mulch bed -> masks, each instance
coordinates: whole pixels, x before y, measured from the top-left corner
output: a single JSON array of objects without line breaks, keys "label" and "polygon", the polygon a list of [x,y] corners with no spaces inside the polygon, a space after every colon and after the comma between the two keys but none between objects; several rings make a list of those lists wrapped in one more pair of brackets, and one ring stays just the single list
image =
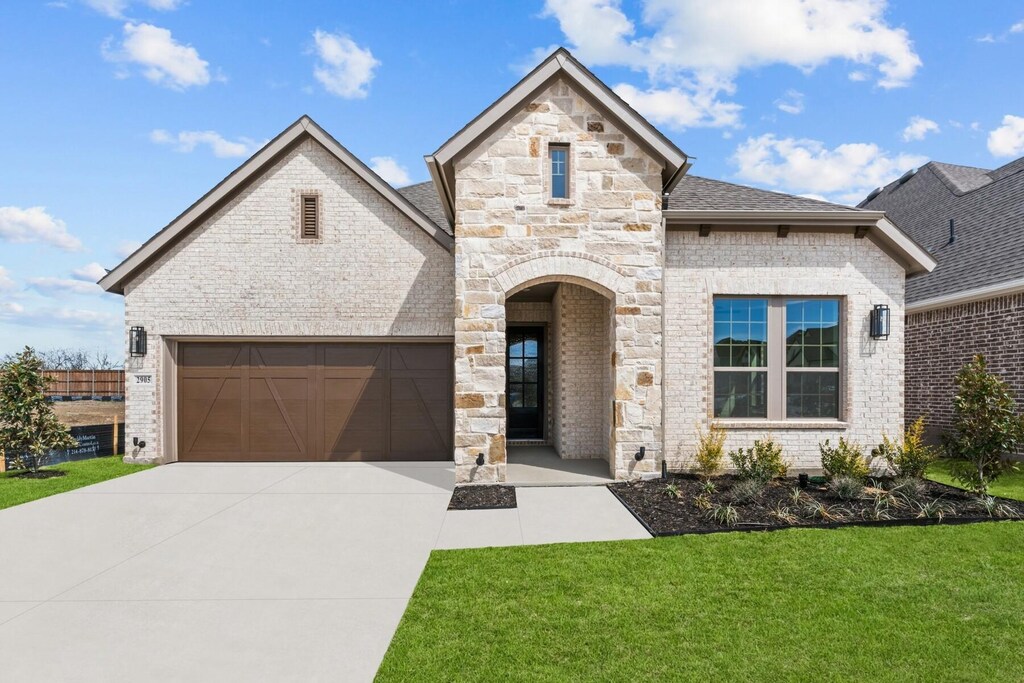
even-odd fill
[{"label": "mulch bed", "polygon": [[[703,508],[698,505],[698,496],[703,493],[701,481],[690,475],[670,474],[667,480],[645,480],[610,484],[608,488],[652,535],[660,536],[745,530],[773,530],[797,527],[829,528],[850,525],[888,526],[918,524],[961,523],[1024,518],[1024,502],[996,498],[999,509],[990,514],[979,505],[978,498],[964,491],[931,481],[922,481],[920,493],[912,498],[901,496],[897,488],[891,496],[886,493],[896,485],[889,479],[871,480],[860,498],[853,500],[841,500],[829,491],[823,483],[812,483],[803,491],[798,501],[793,499],[793,491],[798,488],[797,478],[783,479],[770,482],[756,499],[749,501],[737,500],[733,490],[740,480],[733,476],[721,476],[713,479],[717,491],[705,496],[713,509],[732,505],[737,515],[731,525],[712,518],[712,512],[705,503]],[[670,493],[669,486],[679,493],[678,497]]]},{"label": "mulch bed", "polygon": [[452,497],[448,507],[449,510],[472,510],[517,508],[517,503],[514,487],[502,485],[471,485],[469,486],[458,486],[454,489]]}]

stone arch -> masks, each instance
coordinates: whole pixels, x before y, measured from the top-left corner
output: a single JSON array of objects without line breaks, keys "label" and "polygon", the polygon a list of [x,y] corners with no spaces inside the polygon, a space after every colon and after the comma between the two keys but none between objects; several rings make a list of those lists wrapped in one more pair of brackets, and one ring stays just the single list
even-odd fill
[{"label": "stone arch", "polygon": [[590,254],[556,251],[542,251],[512,260],[491,275],[507,297],[531,285],[554,281],[568,281],[594,289],[614,302],[623,291],[628,281],[624,270],[607,259]]}]

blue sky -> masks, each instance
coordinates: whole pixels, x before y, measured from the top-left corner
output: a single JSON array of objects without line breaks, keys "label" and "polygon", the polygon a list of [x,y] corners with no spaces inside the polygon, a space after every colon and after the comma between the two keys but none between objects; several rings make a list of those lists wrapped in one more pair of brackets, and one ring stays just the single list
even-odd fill
[{"label": "blue sky", "polygon": [[884,2],[880,0],[642,0],[583,0],[265,3],[222,0],[8,0],[0,12],[0,355],[24,346],[89,348],[122,355],[122,298],[101,293],[91,282],[218,182],[259,146],[306,113],[395,185],[428,179],[422,159],[501,94],[551,49],[563,44],[693,157],[695,174],[849,203],[928,158],[992,169],[1024,154],[1024,2]]}]

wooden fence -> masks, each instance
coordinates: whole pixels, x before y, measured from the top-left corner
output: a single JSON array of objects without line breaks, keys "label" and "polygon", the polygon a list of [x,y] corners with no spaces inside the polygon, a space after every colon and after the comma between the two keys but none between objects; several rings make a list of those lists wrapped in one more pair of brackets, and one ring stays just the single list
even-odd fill
[{"label": "wooden fence", "polygon": [[125,391],[125,370],[45,370],[44,374],[51,380],[47,389],[47,396],[69,398],[101,398],[106,397],[123,398]]}]

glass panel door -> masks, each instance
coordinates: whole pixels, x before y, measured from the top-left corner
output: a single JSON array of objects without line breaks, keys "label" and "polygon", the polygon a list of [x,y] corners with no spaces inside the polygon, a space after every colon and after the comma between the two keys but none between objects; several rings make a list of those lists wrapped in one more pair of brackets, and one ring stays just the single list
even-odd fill
[{"label": "glass panel door", "polygon": [[508,419],[508,437],[514,439],[543,439],[543,400],[544,394],[543,343],[544,329],[540,327],[509,327],[507,334],[507,391],[506,395]]}]

